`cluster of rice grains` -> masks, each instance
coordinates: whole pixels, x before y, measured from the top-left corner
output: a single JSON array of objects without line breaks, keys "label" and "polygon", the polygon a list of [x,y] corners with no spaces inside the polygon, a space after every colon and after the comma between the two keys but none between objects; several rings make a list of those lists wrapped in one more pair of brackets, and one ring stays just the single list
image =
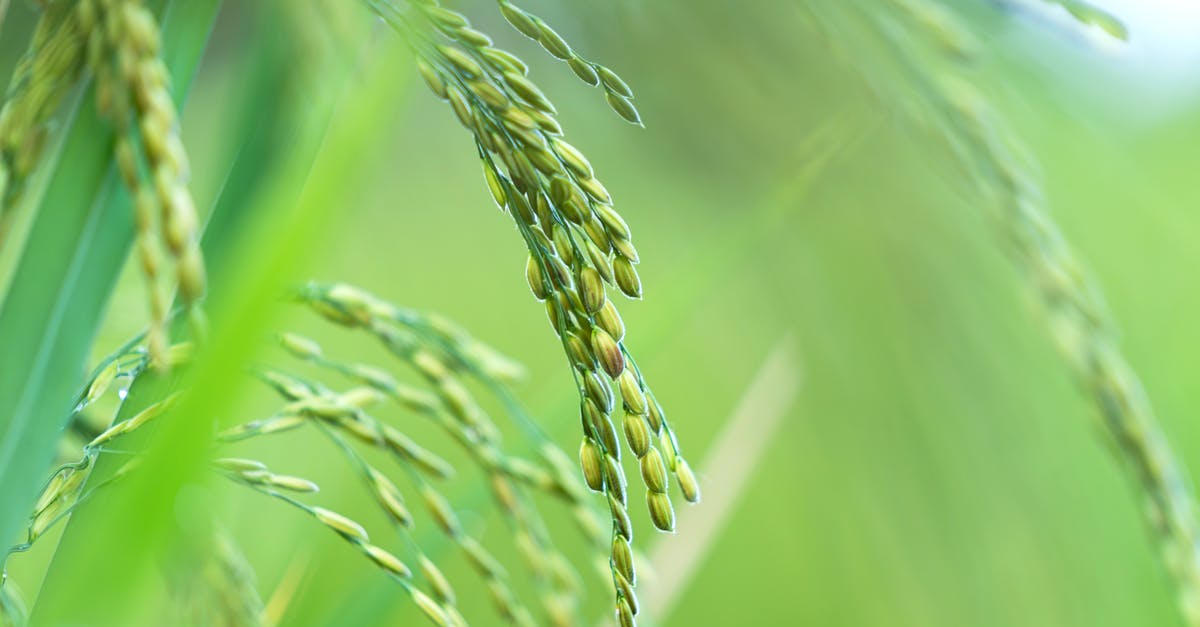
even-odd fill
[{"label": "cluster of rice grains", "polygon": [[[526,76],[526,65],[509,53],[493,47],[489,37],[471,28],[466,18],[431,1],[420,1],[403,10],[387,2],[371,2],[380,15],[408,38],[418,58],[419,71],[433,92],[448,103],[475,140],[489,188],[496,203],[512,217],[530,253],[526,273],[533,295],[545,302],[551,324],[560,337],[578,386],[584,436],[579,455],[587,486],[607,497],[612,521],[611,573],[616,595],[616,614],[621,625],[632,625],[638,609],[631,549],[633,531],[627,512],[628,493],[613,414],[619,414],[628,445],[639,461],[651,520],[659,530],[673,531],[676,517],[668,493],[669,474],[675,474],[684,498],[695,503],[700,498],[696,480],[681,453],[672,430],[624,343],[625,328],[613,302],[607,297],[610,286],[631,298],[642,297],[642,285],[636,269],[638,256],[627,224],[612,207],[612,199],[581,152],[562,139],[553,104]],[[553,56],[564,61],[586,83],[603,87],[609,106],[630,123],[641,124],[628,85],[611,70],[582,58],[547,23],[506,1],[500,1],[501,13],[518,31],[540,43]]]},{"label": "cluster of rice grains", "polygon": [[573,624],[578,599],[578,580],[565,557],[555,548],[527,490],[537,490],[571,503],[590,539],[595,540],[601,532],[586,501],[586,493],[561,452],[535,431],[542,463],[503,454],[499,444],[499,429],[468,390],[465,378],[475,378],[496,390],[520,371],[513,363],[472,339],[452,324],[391,305],[348,285],[308,286],[299,292],[299,299],[332,323],[368,332],[427,385],[428,389],[406,384],[379,367],[330,359],[313,340],[288,333],[280,337],[281,346],[291,355],[351,382],[355,388],[338,393],[317,382],[273,369],[263,369],[258,376],[288,402],[277,415],[233,428],[222,436],[231,441],[284,431],[309,423],[317,425],[345,453],[388,518],[408,541],[417,569],[428,584],[428,593],[417,588],[410,568],[391,552],[370,543],[363,528],[343,516],[299,503],[278,490],[311,491],[316,487],[302,480],[275,475],[244,461],[224,462],[239,479],[308,512],[356,546],[406,588],[423,611],[437,624],[464,625],[451,584],[410,535],[414,520],[398,487],[385,473],[365,460],[353,447],[357,443],[386,453],[401,467],[437,528],[457,547],[485,583],[502,618],[515,625],[538,625],[529,609],[517,598],[504,567],[460,522],[453,506],[435,485],[456,474],[450,464],[396,428],[373,417],[367,410],[388,401],[415,415],[429,419],[457,443],[488,480],[492,497],[513,533],[516,544],[539,590],[543,607],[552,624]]},{"label": "cluster of rice grains", "polygon": [[[152,366],[151,359],[138,337],[101,362],[83,387],[76,400],[70,430],[72,437],[82,437],[82,451],[63,440],[60,457],[65,459],[77,456],[76,460],[61,464],[52,472],[26,524],[24,539],[0,557],[1,567],[12,554],[28,550],[53,527],[66,519],[80,506],[141,467],[141,456],[131,456],[101,481],[89,480],[101,454],[120,447],[120,439],[168,413],[180,394],[176,392],[149,404],[131,416],[118,418],[98,433],[94,431],[87,414],[101,415],[106,411],[101,402],[105,397],[117,397],[117,407],[134,380]],[[215,624],[250,627],[262,624],[262,604],[255,587],[253,573],[230,537],[218,532],[213,539],[210,553],[201,556],[201,563],[189,565],[189,569],[171,573],[178,581],[171,581],[175,604],[188,618],[187,624]],[[26,625],[26,612],[19,595],[0,578],[0,625]],[[168,346],[157,367],[173,368],[186,366],[194,351],[190,341]]]},{"label": "cluster of rice grains", "polygon": [[[425,387],[406,384],[381,367],[332,359],[313,340],[293,334],[282,334],[278,342],[289,355],[349,382],[354,387],[338,392],[317,381],[272,368],[260,368],[257,376],[281,396],[286,404],[275,415],[236,426],[221,435],[223,442],[234,442],[312,425],[329,437],[346,456],[380,507],[405,540],[411,560],[405,561],[394,552],[373,543],[362,525],[338,513],[304,503],[292,494],[316,492],[317,486],[306,479],[273,473],[257,461],[235,458],[219,459],[216,466],[227,476],[304,511],[355,546],[365,556],[403,586],[428,617],[438,625],[466,625],[450,582],[412,536],[414,518],[400,489],[384,471],[370,463],[355,447],[366,446],[387,455],[402,469],[436,527],[462,554],[487,586],[499,615],[513,625],[541,624],[515,594],[505,567],[467,530],[437,484],[455,475],[454,467],[398,429],[377,419],[368,411],[389,402],[414,415],[427,418],[454,441],[488,480],[491,496],[514,536],[515,544],[535,584],[548,624],[576,625],[580,580],[563,554],[555,547],[529,492],[534,491],[555,497],[570,506],[588,542],[607,547],[609,543],[586,491],[567,457],[514,404],[505,385],[521,372],[515,364],[472,338],[452,323],[395,306],[349,285],[306,285],[296,297],[329,322],[368,333],[418,377]],[[498,427],[469,391],[467,381],[476,380],[498,395],[529,442],[535,444],[539,460],[522,459],[502,452]],[[632,551],[622,535],[616,559],[622,572],[632,576]],[[416,573],[425,581],[425,589],[418,585]]]},{"label": "cluster of rice grains", "polygon": [[[87,435],[79,461],[62,465],[54,471],[35,507],[28,523],[25,542],[11,551],[26,550],[53,525],[66,516],[82,500],[85,483],[98,455],[112,442],[162,416],[174,403],[178,396],[177,392],[148,405],[133,416],[117,421],[97,433]],[[132,343],[107,358],[98,366],[77,398],[73,413],[72,431],[80,431],[84,415],[103,397],[115,391],[123,397],[128,385],[151,365],[150,358],[144,350]],[[168,368],[184,364],[191,358],[192,343],[184,342],[168,347],[163,358]],[[119,477],[136,467],[139,458],[134,457],[115,474]],[[88,488],[93,492],[103,485]]]},{"label": "cluster of rice grains", "polygon": [[177,116],[169,88],[169,76],[161,57],[160,32],[153,16],[139,0],[79,0],[75,11],[81,29],[86,33],[87,65],[95,77],[95,98],[97,110],[113,124],[115,132],[114,160],[134,203],[138,258],[146,280],[150,304],[151,323],[147,341],[153,365],[162,365],[167,343],[167,323],[170,293],[161,277],[163,248],[174,263],[174,281],[196,332],[203,330],[202,314],[197,306],[205,288],[205,270],[198,240],[198,220],[188,185],[189,165],[179,133]]},{"label": "cluster of rice grains", "polygon": [[[55,525],[64,520],[81,504],[113,482],[121,479],[140,466],[140,457],[130,457],[102,482],[88,481],[100,454],[120,438],[159,418],[169,410],[178,397],[178,392],[149,404],[136,414],[117,421],[96,433],[85,427],[85,414],[95,409],[99,401],[107,396],[123,397],[132,381],[151,365],[150,357],[139,345],[140,337],[102,361],[89,378],[77,397],[73,411],[71,429],[73,435],[83,437],[82,450],[63,444],[60,456],[65,460],[77,455],[77,460],[64,463],[54,469],[28,519],[23,540],[0,555],[0,571],[4,568],[10,555],[28,550]],[[15,591],[7,588],[0,578],[0,625],[22,625],[24,621]],[[166,348],[162,366],[171,367],[183,365],[191,359],[192,343],[182,342]]]},{"label": "cluster of rice grains", "polygon": [[50,2],[36,25],[29,49],[16,68],[0,114],[0,246],[2,246],[5,229],[25,187],[26,182],[42,154],[50,133],[49,121],[76,82],[84,62],[86,32],[72,6],[66,2]]},{"label": "cluster of rice grains", "polygon": [[[1147,523],[1162,544],[1164,562],[1178,587],[1180,607],[1188,625],[1200,627],[1200,522],[1188,474],[1173,450],[1142,388],[1140,380],[1120,350],[1100,292],[1048,212],[1036,173],[1020,156],[1024,151],[1019,141],[969,78],[963,75],[963,62],[975,58],[972,33],[941,5],[927,0],[886,0],[885,10],[870,13],[807,5],[812,16],[832,35],[851,19],[875,25],[877,34],[901,66],[896,74],[907,77],[903,94],[923,108],[919,114],[935,121],[934,127],[953,148],[977,198],[991,208],[1003,240],[1031,291],[1040,299],[1048,330],[1070,372],[1095,405],[1117,458],[1133,479],[1145,503]],[[1081,3],[1068,3],[1079,8],[1071,13],[1085,24],[1100,24],[1113,36],[1123,36],[1124,30],[1115,19]],[[872,85],[889,86],[889,81],[875,76]],[[900,99],[899,92],[882,96],[881,101]]]}]

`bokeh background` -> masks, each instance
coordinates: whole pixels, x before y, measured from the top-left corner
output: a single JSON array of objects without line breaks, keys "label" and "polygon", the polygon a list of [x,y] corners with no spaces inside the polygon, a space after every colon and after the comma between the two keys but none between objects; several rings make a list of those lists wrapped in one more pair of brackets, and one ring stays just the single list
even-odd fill
[{"label": "bokeh background", "polygon": [[[646,300],[622,305],[631,343],[704,483],[719,492],[682,513],[679,535],[656,535],[638,511],[641,547],[699,558],[683,572],[663,562],[640,589],[681,582],[669,612],[646,620],[651,625],[775,625],[927,627],[1179,625],[1171,588],[1142,520],[1142,504],[1109,452],[1088,401],[1072,385],[983,205],[945,147],[905,113],[905,103],[870,90],[862,77],[883,52],[868,41],[847,41],[833,54],[801,9],[807,0],[605,2],[529,0],[522,4],[562,31],[577,49],[619,71],[634,88],[646,128],[627,126],[565,68],[504,24],[491,1],[453,3],[532,67],[531,76],[557,104],[568,139],[587,154],[637,236]],[[1182,2],[1102,3],[1127,21],[1131,40],[1121,44],[1038,3],[950,2],[979,40],[981,53],[966,74],[994,101],[1037,163],[1051,213],[1102,286],[1128,355],[1184,463],[1200,470],[1199,326],[1200,203],[1195,146],[1200,130],[1195,40],[1200,12]],[[295,277],[352,282],[398,303],[444,314],[528,367],[518,393],[545,429],[570,453],[579,445],[573,390],[556,341],[524,281],[524,249],[509,219],[491,204],[471,142],[448,110],[413,77],[411,60],[382,26],[346,53],[353,64],[384,50],[405,93],[376,133],[377,150],[359,163],[361,178]],[[252,562],[264,595],[286,581],[299,583],[283,624],[297,626],[410,624],[421,620],[408,598],[331,534],[290,510],[234,487],[213,491],[214,503]],[[237,144],[236,107],[263,77],[254,64],[272,15],[227,2],[186,108],[183,129],[193,159],[198,204],[208,207],[220,190]],[[323,488],[314,500],[377,526],[383,521],[351,470],[319,436],[287,435],[251,450],[274,468],[313,477]],[[123,278],[95,351],[97,360],[144,326],[142,287],[132,266]],[[446,489],[465,505],[467,524],[507,559],[507,533],[468,471]],[[455,581],[467,617],[492,625],[485,591],[459,556],[430,536],[433,552]],[[318,336],[331,353],[382,362],[383,353],[351,333],[331,331],[303,312],[288,312],[279,325]],[[609,595],[563,513],[549,515],[553,531],[580,560],[593,592],[585,615],[606,620]],[[15,581],[33,597],[54,539],[9,564]],[[8,35],[29,22],[18,2],[0,34],[5,78],[22,43]],[[749,470],[730,484],[705,465],[725,447]],[[454,460],[452,445],[430,428],[414,424],[412,433]],[[788,375],[755,387],[765,365],[782,354]],[[238,404],[248,417],[271,408],[266,394]],[[715,534],[698,538],[688,531],[716,521]],[[726,430],[741,405],[749,419]]]}]

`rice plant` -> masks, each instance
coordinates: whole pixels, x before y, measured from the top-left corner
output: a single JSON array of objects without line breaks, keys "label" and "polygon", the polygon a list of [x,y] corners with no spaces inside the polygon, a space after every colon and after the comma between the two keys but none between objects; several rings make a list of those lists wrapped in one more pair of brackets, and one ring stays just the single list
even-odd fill
[{"label": "rice plant", "polygon": [[[894,55],[900,83],[917,94],[909,101],[918,116],[928,115],[933,126],[955,153],[979,203],[991,211],[1002,240],[1029,289],[1039,297],[1048,333],[1080,387],[1091,398],[1118,459],[1130,475],[1146,504],[1145,521],[1162,544],[1163,562],[1177,584],[1181,611],[1190,625],[1200,624],[1200,594],[1197,503],[1186,473],[1160,427],[1136,373],[1121,353],[1101,292],[1048,213],[1036,172],[1023,158],[1026,151],[983,96],[965,77],[964,65],[977,53],[969,30],[941,6],[920,0],[890,0],[887,12],[868,16],[808,6],[814,19],[834,33],[848,24],[869,24]],[[1124,31],[1112,17],[1084,3],[1060,3],[1085,25],[1099,24],[1110,34],[1124,38]],[[875,75],[871,83],[886,99],[896,88],[895,83]],[[864,68],[867,74],[878,68]]]},{"label": "rice plant", "polygon": [[[403,493],[387,472],[372,465],[356,449],[366,447],[390,453],[441,532],[460,549],[487,585],[499,615],[508,623],[530,625],[542,622],[514,591],[506,568],[464,527],[436,483],[456,474],[453,466],[367,410],[387,400],[440,426],[480,468],[538,590],[538,614],[552,624],[576,624],[580,578],[550,536],[529,493],[541,492],[562,500],[576,518],[588,544],[607,554],[617,619],[628,626],[637,612],[632,525],[626,509],[628,495],[612,413],[622,407],[630,447],[640,460],[651,519],[660,530],[673,531],[675,519],[666,479],[674,475],[686,500],[699,501],[698,483],[681,454],[673,431],[624,343],[625,328],[605,285],[638,299],[642,294],[630,232],[584,155],[562,139],[551,102],[531,80],[521,59],[491,45],[490,37],[470,27],[466,17],[432,2],[365,2],[365,9],[396,30],[415,56],[422,75],[471,130],[496,202],[512,215],[530,252],[529,285],[548,310],[578,387],[584,434],[579,463],[587,486],[603,495],[612,531],[598,527],[599,510],[566,457],[525,413],[505,386],[519,368],[449,322],[392,305],[348,285],[310,285],[297,289],[293,298],[333,324],[367,332],[417,375],[427,389],[402,383],[380,367],[326,357],[314,341],[287,332],[278,337],[287,353],[355,386],[342,390],[271,367],[252,368],[256,376],[281,395],[282,407],[271,416],[231,426],[219,432],[213,444],[237,442],[312,425],[345,455],[406,542],[407,561],[371,540],[359,522],[291,495],[317,492],[315,482],[273,472],[257,461],[220,457],[211,462],[215,473],[290,505],[340,536],[391,578],[436,625],[466,625],[448,580],[410,532],[414,524]],[[138,470],[137,454],[111,469],[99,462],[107,449],[130,446],[131,435],[169,414],[190,383],[188,373],[157,386],[142,381],[149,372],[187,371],[193,354],[203,357],[208,336],[203,304],[206,280],[197,213],[188,185],[190,166],[182,142],[164,46],[177,45],[150,6],[136,0],[54,2],[44,8],[3,109],[3,215],[8,221],[32,195],[27,191],[71,91],[82,91],[112,149],[97,162],[113,164],[123,187],[118,203],[133,214],[133,247],[145,279],[150,329],[103,361],[62,419],[77,427],[84,413],[116,383],[153,386],[159,394],[136,409],[124,395],[114,422],[86,438],[79,458],[55,469],[25,524],[24,538],[9,554],[27,550],[52,526],[89,500],[102,499],[109,485]],[[602,85],[609,103],[626,121],[639,122],[630,89],[612,70],[581,57],[545,22],[506,1],[498,9],[519,31],[534,38],[587,82]],[[496,423],[472,396],[466,381],[478,381],[497,394],[525,435],[537,446],[537,460],[505,454]],[[5,591],[7,621],[21,623],[20,601]],[[225,621],[264,621],[248,604]],[[41,166],[70,170],[78,165],[68,161]],[[205,22],[180,25],[203,35]],[[172,292],[181,306],[172,314],[167,305]],[[236,561],[236,550],[222,540],[221,549]],[[9,307],[25,305],[10,294]]]},{"label": "rice plant", "polygon": [[[741,352],[670,365],[686,383],[680,400],[652,375],[654,327],[637,323],[628,302],[647,298],[667,329],[700,319],[705,294],[746,307],[725,275],[772,235],[718,232],[711,241],[686,241],[707,259],[691,293],[659,305],[632,235],[640,210],[617,202],[626,187],[613,160],[589,157],[566,137],[566,121],[590,111],[588,135],[651,127],[664,99],[680,119],[704,110],[694,98],[747,98],[695,84],[691,96],[663,96],[672,43],[691,46],[686,27],[643,20],[659,58],[607,59],[581,22],[638,15],[638,6],[538,7],[536,2],[407,0],[223,3],[216,0],[48,0],[14,8],[0,0],[0,51],[19,46],[0,114],[0,533],[11,545],[0,560],[0,625],[134,625],[404,624],[410,615],[431,625],[560,625],[601,624],[658,624],[667,600],[643,604],[638,595],[719,570],[681,573],[647,555],[656,531],[670,535],[696,517],[706,544],[730,513],[676,508],[701,502],[701,484],[676,435],[691,423],[666,411],[707,394],[688,371],[711,369],[738,380]],[[1167,438],[1120,343],[1098,286],[1056,222],[1031,157],[970,73],[983,47],[968,20],[934,0],[798,1],[744,11],[791,35],[821,38],[818,64],[852,68],[872,104],[925,131],[975,210],[988,214],[1065,367],[1098,412],[1117,461],[1132,478],[1187,624],[1200,626],[1200,526],[1186,468]],[[449,243],[416,263],[395,267],[385,251],[364,251],[347,276],[330,277],[324,261],[338,228],[359,219],[362,181],[383,161],[383,131],[407,107],[427,104],[463,128],[457,143],[400,147],[448,172],[465,155],[512,236],[507,258],[485,258]],[[558,372],[529,371],[486,337],[393,292],[431,278],[457,293],[455,268],[503,265],[548,324]],[[259,563],[255,538],[311,533],[337,544],[342,559],[387,585],[377,597],[324,562],[305,563],[312,546],[291,547],[290,564]],[[872,131],[835,119],[802,145],[820,154],[781,188],[784,197],[825,174],[834,156]],[[1044,6],[1116,39],[1132,36],[1119,18],[1088,2],[1046,0]],[[757,433],[732,486],[712,477],[721,507],[733,508],[772,436]],[[525,383],[554,377],[570,411],[531,412]],[[211,55],[240,56],[226,82],[191,82]],[[740,77],[760,71],[749,53],[706,57],[700,76],[727,62]],[[423,213],[459,210],[391,202],[397,224],[421,226]],[[101,341],[114,316],[132,318],[141,329],[118,343]],[[748,333],[740,320],[703,331],[713,346]],[[614,39],[636,35],[624,18],[591,27]],[[480,290],[464,299],[486,320],[497,296]],[[463,241],[484,212],[465,213],[447,241]],[[205,117],[220,137],[190,134],[189,114]],[[409,73],[428,90],[410,104],[401,98]],[[789,618],[745,609],[745,620],[790,625]],[[734,527],[739,540],[774,522],[759,519]],[[672,244],[639,237],[650,261]],[[704,20],[700,4],[676,7],[681,19]],[[743,180],[733,196],[748,204],[759,192]],[[349,599],[325,608],[314,586]],[[745,576],[769,588],[773,564]],[[737,137],[741,121],[705,120]],[[671,223],[704,220],[673,206]],[[392,280],[361,288],[358,271]],[[776,166],[765,158],[742,169],[759,174]],[[761,481],[786,500],[790,482]],[[645,185],[667,186],[669,177],[647,175]],[[792,125],[760,134],[792,137]],[[764,287],[757,308],[777,295]]]}]

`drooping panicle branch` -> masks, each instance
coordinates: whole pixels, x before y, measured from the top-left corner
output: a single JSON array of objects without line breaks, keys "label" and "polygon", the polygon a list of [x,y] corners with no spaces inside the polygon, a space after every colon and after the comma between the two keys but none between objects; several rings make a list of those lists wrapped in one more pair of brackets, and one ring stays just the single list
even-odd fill
[{"label": "drooping panicle branch", "polygon": [[[161,57],[161,36],[155,18],[140,0],[80,0],[76,12],[87,37],[88,65],[95,77],[96,107],[115,126],[114,160],[133,199],[137,237],[137,254],[147,285],[151,322],[148,341],[152,363],[161,367],[167,342],[167,317],[172,288],[177,287],[197,335],[203,334],[204,323],[199,304],[205,290],[206,277],[199,241],[198,217],[188,184],[190,176],[188,159],[179,132],[178,116],[169,88],[170,78]],[[163,249],[174,266],[174,278],[165,284],[162,275]]]},{"label": "drooping panicle branch", "polygon": [[[894,55],[909,103],[952,148],[980,209],[989,211],[1004,244],[1029,291],[1038,296],[1049,336],[1054,340],[1065,366],[1093,403],[1119,462],[1129,472],[1146,504],[1146,522],[1162,543],[1164,564],[1178,586],[1181,610],[1189,625],[1200,626],[1200,522],[1197,518],[1197,503],[1186,471],[1174,452],[1143,391],[1141,381],[1121,352],[1100,290],[1052,218],[1037,175],[1022,157],[1020,142],[979,89],[965,75],[964,63],[975,55],[971,33],[949,12],[931,0],[886,0],[886,12],[869,14],[848,7],[807,5],[812,16],[825,26],[836,27],[839,20],[853,19],[873,25],[875,33]],[[1102,16],[1082,2],[1060,2],[1082,21],[1102,20]],[[878,88],[901,87],[896,81],[872,76],[871,84]]]},{"label": "drooping panicle branch", "polygon": [[[651,521],[662,531],[674,530],[675,517],[666,479],[674,473],[687,500],[699,500],[698,484],[682,455],[671,427],[626,345],[624,325],[609,295],[610,288],[632,298],[642,298],[643,286],[635,265],[640,261],[627,223],[613,207],[613,198],[581,151],[564,141],[553,104],[528,78],[526,65],[513,55],[493,46],[490,38],[471,28],[467,18],[430,0],[406,3],[371,0],[367,3],[408,40],[418,59],[420,73],[436,96],[446,101],[461,123],[471,132],[492,198],[512,218],[529,252],[525,275],[536,298],[545,302],[551,324],[561,341],[580,394],[580,414],[584,436],[580,449],[580,462],[587,485],[608,499],[612,525],[611,575],[616,596],[616,616],[621,625],[633,624],[637,609],[632,562],[624,558],[634,535],[627,511],[628,493],[613,414],[621,413],[629,447],[639,460]],[[503,0],[500,11],[517,30],[539,42],[552,56],[565,61],[586,83],[603,85],[609,104],[630,123],[642,122],[631,101],[632,89],[612,71],[584,59],[544,21]]]}]

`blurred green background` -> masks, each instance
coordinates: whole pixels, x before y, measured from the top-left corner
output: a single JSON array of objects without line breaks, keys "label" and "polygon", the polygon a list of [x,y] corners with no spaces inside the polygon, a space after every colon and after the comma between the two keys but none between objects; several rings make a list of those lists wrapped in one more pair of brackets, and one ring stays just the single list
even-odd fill
[{"label": "blurred green background", "polygon": [[[646,129],[625,125],[563,67],[504,24],[490,1],[455,3],[484,31],[531,64],[531,76],[557,104],[568,139],[586,153],[636,234],[647,299],[622,305],[630,341],[704,483],[720,483],[704,466],[729,420],[766,358],[782,345],[795,351],[797,394],[763,449],[747,451],[753,472],[733,490],[728,512],[686,507],[678,536],[655,535],[637,507],[640,546],[689,542],[688,523],[729,515],[712,540],[675,549],[703,554],[692,573],[663,564],[641,584],[645,594],[668,578],[687,581],[670,612],[646,624],[960,627],[1181,625],[1135,492],[1105,447],[1089,402],[1073,387],[983,208],[944,147],[902,113],[905,105],[867,90],[860,69],[878,61],[871,42],[843,42],[853,59],[831,53],[793,1],[525,2],[591,58],[615,68],[634,88]],[[1121,346],[1142,378],[1174,447],[1193,469],[1200,468],[1200,428],[1192,419],[1198,404],[1200,221],[1195,152],[1200,116],[1191,73],[1171,69],[1186,52],[1149,44],[1170,14],[1138,9],[1129,44],[1114,45],[1050,14],[1012,4],[963,1],[953,5],[973,28],[984,52],[969,74],[993,99],[1037,160],[1052,214],[1097,277],[1123,335]],[[523,278],[525,251],[509,219],[491,204],[468,134],[411,74],[411,59],[401,53],[388,62],[411,83],[393,116],[377,129],[378,153],[358,164],[364,184],[334,214],[304,270],[310,278],[352,282],[390,300],[450,317],[529,368],[517,391],[545,428],[571,454],[579,444],[575,400],[559,347]],[[334,536],[296,513],[247,491],[222,487],[214,492],[228,525],[247,553],[266,596],[293,572],[304,573],[283,624],[299,626],[398,624],[419,620],[410,600]],[[258,34],[239,3],[227,3],[188,103],[183,122],[200,206],[212,204],[237,144],[229,119],[247,83]],[[245,449],[282,471],[308,475],[323,486],[314,500],[377,526],[383,522],[352,470],[317,435],[289,435]],[[145,325],[141,282],[132,266],[125,273],[95,352],[98,359]],[[466,524],[510,562],[506,531],[468,471],[447,489],[467,504]],[[430,540],[457,586],[466,617],[491,625],[486,593],[458,555]],[[313,333],[334,354],[384,360],[372,344],[292,311],[282,327]],[[54,539],[10,564],[13,580],[32,597]],[[14,35],[26,10],[16,6],[0,37],[6,75],[22,43]],[[591,616],[607,617],[608,590],[586,565]],[[565,513],[550,515],[552,530],[584,562],[584,550]],[[432,428],[415,424],[412,433],[454,460],[453,448]],[[271,410],[268,395],[239,404],[247,420]],[[528,450],[513,432],[512,450]]]}]

